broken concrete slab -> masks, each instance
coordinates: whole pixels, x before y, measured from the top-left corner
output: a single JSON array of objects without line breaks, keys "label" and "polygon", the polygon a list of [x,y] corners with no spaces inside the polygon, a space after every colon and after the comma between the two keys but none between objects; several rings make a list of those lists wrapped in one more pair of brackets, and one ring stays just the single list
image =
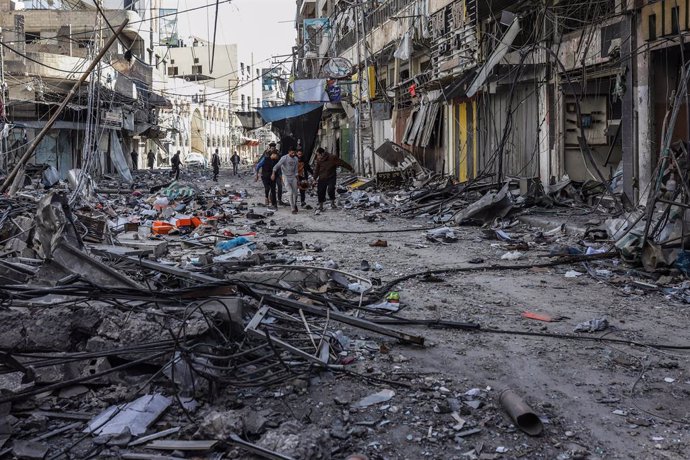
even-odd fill
[{"label": "broken concrete slab", "polygon": [[83,432],[95,435],[119,435],[128,429],[132,435],[138,436],[145,433],[150,425],[155,422],[172,403],[171,399],[159,393],[154,394],[145,395],[129,403],[116,406],[112,406],[94,418]]}]

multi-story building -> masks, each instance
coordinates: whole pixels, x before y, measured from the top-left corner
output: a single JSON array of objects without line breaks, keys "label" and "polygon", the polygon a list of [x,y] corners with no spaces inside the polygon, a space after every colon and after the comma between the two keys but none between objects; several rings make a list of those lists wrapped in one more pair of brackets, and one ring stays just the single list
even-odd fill
[{"label": "multi-story building", "polygon": [[[97,79],[84,84],[39,145],[32,162],[50,164],[64,177],[70,169],[82,167],[84,158],[92,152],[99,154],[93,172],[113,170],[113,162],[121,164],[123,154],[135,149],[144,152],[139,140],[158,137],[157,110],[169,102],[152,91],[152,81],[162,79],[155,67],[154,40],[144,17],[152,13],[147,9],[139,10],[130,3],[128,8],[116,1],[107,1],[102,14],[91,6],[76,2],[68,8],[59,6],[48,7],[42,2],[26,3],[0,0],[3,53],[3,80],[6,86],[3,120],[10,128],[8,138],[4,142],[3,166],[9,166],[22,154],[26,144],[33,139],[112,33],[125,19],[129,21],[118,39],[106,53],[93,75]],[[123,157],[131,167],[130,154]],[[96,90],[89,92],[89,85]]]},{"label": "multi-story building", "polygon": [[262,107],[273,107],[285,104],[288,84],[288,76],[284,74],[280,67],[273,67],[269,68],[262,68],[261,73],[262,77],[261,82],[262,87],[261,96]]},{"label": "multi-story building", "polygon": [[[331,77],[326,70],[352,68],[336,79],[339,86],[352,89],[352,96],[342,100],[343,111],[324,109],[319,137],[322,144],[336,150],[366,174],[386,167],[372,152],[389,139],[410,150],[426,168],[451,175],[464,182],[484,175],[501,181],[508,177],[538,178],[545,186],[567,175],[575,181],[621,182],[627,199],[635,204],[645,197],[661,146],[665,114],[690,48],[685,43],[690,30],[687,2],[614,0],[574,2],[559,1],[535,4],[501,0],[388,0],[357,2],[349,0],[298,0],[295,79],[321,79]],[[690,127],[683,107],[674,129],[674,140],[690,138]]]},{"label": "multi-story building", "polygon": [[185,39],[178,38],[175,46],[169,46],[167,53],[167,75],[169,79],[187,82],[187,86],[198,88],[203,86],[207,98],[211,98],[217,103],[230,108],[228,132],[220,139],[228,138],[227,147],[220,147],[230,152],[236,150],[244,157],[252,158],[257,155],[258,141],[251,132],[259,126],[246,126],[242,125],[243,116],[261,106],[261,74],[259,68],[254,68],[252,55],[247,56],[239,53],[237,44],[216,44],[214,48],[210,43],[197,37]]}]

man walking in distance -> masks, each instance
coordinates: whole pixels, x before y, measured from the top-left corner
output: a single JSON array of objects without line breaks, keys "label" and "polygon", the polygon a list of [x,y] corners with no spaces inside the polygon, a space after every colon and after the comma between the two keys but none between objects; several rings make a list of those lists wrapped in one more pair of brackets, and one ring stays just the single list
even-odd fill
[{"label": "man walking in distance", "polygon": [[212,163],[213,173],[213,181],[216,182],[218,181],[218,177],[220,165],[221,161],[220,162],[220,157],[218,151],[218,149],[216,149],[212,156],[211,165]]},{"label": "man walking in distance", "polygon": [[134,170],[135,172],[138,168],[138,155],[136,151],[136,150],[133,149],[131,153],[132,165],[133,172]]},{"label": "man walking in distance", "polygon": [[147,155],[147,162],[148,168],[152,171],[154,167],[155,155],[152,150],[149,150],[149,151]]},{"label": "man walking in distance", "polygon": [[283,156],[273,167],[272,180],[276,180],[276,172],[280,169],[282,173],[282,177],[289,193],[289,203],[292,209],[292,213],[295,214],[298,212],[297,204],[298,194],[298,185],[297,181],[298,171],[298,165],[299,161],[297,157],[294,149],[290,149],[287,155]]},{"label": "man walking in distance", "polygon": [[277,152],[273,152],[269,149],[264,152],[264,154],[255,167],[256,173],[255,181],[258,181],[260,174],[261,176],[265,191],[265,203],[268,207],[269,204],[273,206],[272,207],[277,209],[276,186],[275,180],[271,177],[273,174],[273,168],[278,161],[278,157]]},{"label": "man walking in distance", "polygon": [[314,176],[317,180],[317,193],[319,205],[318,212],[322,212],[327,192],[333,210],[337,208],[335,201],[335,191],[337,179],[337,168],[341,166],[353,172],[352,166],[334,155],[329,154],[322,148],[317,148],[317,162],[314,171]]},{"label": "man walking in distance", "polygon": [[234,152],[230,159],[232,164],[233,170],[233,175],[237,176],[238,172],[238,166],[240,162],[240,157],[237,152],[238,151],[234,151]]},{"label": "man walking in distance", "polygon": [[179,180],[180,170],[181,161],[180,156],[180,152],[178,149],[171,159],[171,163],[172,167],[171,175],[174,175],[175,180]]}]

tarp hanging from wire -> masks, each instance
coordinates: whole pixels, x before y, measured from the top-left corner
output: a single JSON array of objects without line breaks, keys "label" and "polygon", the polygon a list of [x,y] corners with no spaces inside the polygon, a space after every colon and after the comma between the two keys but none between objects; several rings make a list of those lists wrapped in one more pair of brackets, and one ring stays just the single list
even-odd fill
[{"label": "tarp hanging from wire", "polygon": [[128,164],[123,152],[122,145],[117,137],[116,133],[112,132],[110,136],[110,159],[118,172],[126,183],[131,183],[133,180]]},{"label": "tarp hanging from wire", "polygon": [[311,110],[298,115],[281,119],[272,122],[272,131],[280,137],[281,141],[281,154],[286,153],[288,149],[300,146],[304,152],[305,160],[309,162],[315,143],[316,138],[320,125],[323,108],[323,104],[316,104],[316,107]]},{"label": "tarp hanging from wire", "polygon": [[247,111],[243,112],[235,112],[243,128],[250,130],[256,129],[264,126],[264,122],[261,117],[259,113],[255,111]]},{"label": "tarp hanging from wire", "polygon": [[[258,109],[259,114],[265,123],[269,123],[300,116],[316,110],[317,109],[322,109],[323,105],[322,103],[305,103],[301,104],[287,105],[275,107],[267,107]],[[319,111],[319,117],[321,112]]]}]

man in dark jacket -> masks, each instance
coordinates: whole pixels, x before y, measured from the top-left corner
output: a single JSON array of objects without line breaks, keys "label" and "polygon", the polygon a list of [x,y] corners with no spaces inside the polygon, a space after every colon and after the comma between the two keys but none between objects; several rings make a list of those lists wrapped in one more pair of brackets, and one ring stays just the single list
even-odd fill
[{"label": "man in dark jacket", "polygon": [[134,170],[135,172],[138,168],[138,155],[136,151],[136,150],[133,149],[131,153],[132,165],[133,172]]},{"label": "man in dark jacket", "polygon": [[220,157],[218,151],[218,149],[216,149],[212,156],[211,164],[213,169],[213,181],[217,182],[217,178],[219,173],[220,163],[221,165]]},{"label": "man in dark jacket", "polygon": [[332,209],[336,209],[335,196],[335,190],[337,179],[337,168],[340,166],[354,172],[354,170],[351,165],[334,155],[328,154],[322,147],[317,150],[317,162],[314,171],[314,176],[317,180],[317,193],[319,205],[318,211],[323,211],[323,204],[325,200],[327,192],[328,194]]},{"label": "man in dark jacket", "polygon": [[181,161],[180,156],[180,151],[178,150],[173,156],[171,159],[171,163],[172,167],[171,175],[174,175],[175,180],[179,180],[180,170]]},{"label": "man in dark jacket", "polygon": [[241,158],[240,157],[237,152],[236,150],[231,157],[230,159],[232,164],[233,170],[233,175],[237,175],[238,173],[238,166],[240,163]]},{"label": "man in dark jacket", "polygon": [[149,150],[149,151],[147,155],[147,164],[149,169],[153,171],[155,159],[155,155],[152,150]]},{"label": "man in dark jacket", "polygon": [[265,191],[265,204],[269,206],[269,198],[270,200],[270,205],[277,209],[276,182],[276,177],[272,178],[274,166],[278,163],[278,153],[270,149],[264,152],[264,154],[255,167],[256,173],[255,181],[258,181],[260,175],[261,177]]}]

